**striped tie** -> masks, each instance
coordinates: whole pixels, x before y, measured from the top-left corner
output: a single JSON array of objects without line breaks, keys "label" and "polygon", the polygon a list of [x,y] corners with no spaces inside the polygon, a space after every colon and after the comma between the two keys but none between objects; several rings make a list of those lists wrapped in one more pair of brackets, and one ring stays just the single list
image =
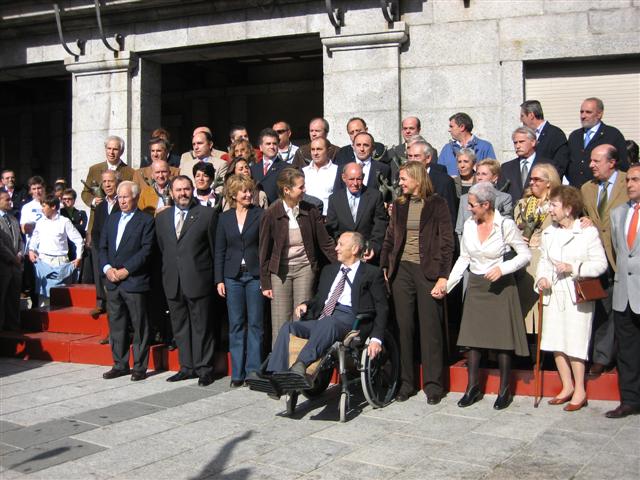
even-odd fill
[{"label": "striped tie", "polygon": [[345,283],[347,279],[347,276],[351,269],[347,267],[342,267],[341,270],[343,274],[335,288],[326,303],[319,318],[323,318],[332,314],[338,302],[338,300],[342,294],[344,290]]}]

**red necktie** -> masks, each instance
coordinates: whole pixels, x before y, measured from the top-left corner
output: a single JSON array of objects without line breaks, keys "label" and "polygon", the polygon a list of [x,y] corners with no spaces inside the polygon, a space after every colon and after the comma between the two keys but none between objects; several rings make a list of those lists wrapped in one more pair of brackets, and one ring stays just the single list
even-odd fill
[{"label": "red necktie", "polygon": [[270,163],[266,161],[263,160],[263,175],[267,176],[266,175],[269,169],[270,165]]},{"label": "red necktie", "polygon": [[639,217],[640,202],[635,204],[634,208],[634,212],[632,216],[627,234],[627,242],[629,250],[631,250],[635,242],[637,234]]}]

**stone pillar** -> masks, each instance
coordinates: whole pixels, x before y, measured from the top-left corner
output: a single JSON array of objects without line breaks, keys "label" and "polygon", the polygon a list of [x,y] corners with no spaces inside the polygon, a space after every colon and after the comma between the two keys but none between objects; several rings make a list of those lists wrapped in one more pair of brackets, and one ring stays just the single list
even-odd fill
[{"label": "stone pillar", "polygon": [[[161,126],[161,66],[157,63],[140,58],[138,62],[138,68],[133,70],[131,86],[132,90],[130,135],[128,163],[134,168],[138,168],[143,157],[149,154],[148,142],[152,131]],[[171,140],[175,142],[176,138]]]},{"label": "stone pillar", "polygon": [[400,48],[408,39],[407,28],[404,22],[396,22],[392,29],[370,32],[353,31],[347,27],[341,28],[341,34],[320,37],[325,48],[323,63],[324,69],[324,107],[325,117],[332,126],[329,138],[338,145],[349,144],[349,138],[346,132],[346,122],[354,115],[361,116],[366,120],[369,130],[379,142],[386,144],[396,144],[400,137],[401,106],[400,101]]}]

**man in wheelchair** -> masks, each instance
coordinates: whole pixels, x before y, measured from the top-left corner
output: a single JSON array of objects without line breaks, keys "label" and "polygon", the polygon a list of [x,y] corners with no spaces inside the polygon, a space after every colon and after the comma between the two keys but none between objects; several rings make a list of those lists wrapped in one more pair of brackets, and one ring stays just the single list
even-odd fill
[{"label": "man in wheelchair", "polygon": [[[365,249],[365,241],[362,235],[356,232],[345,232],[339,238],[336,248],[338,262],[324,267],[321,274],[317,293],[313,299],[296,306],[295,313],[298,318],[304,317],[314,319],[289,322],[281,328],[264,372],[259,375],[263,378],[284,379],[289,384],[296,384],[302,389],[311,387],[312,383],[306,372],[308,366],[322,357],[333,343],[344,338],[352,329],[356,320],[361,318],[373,322],[367,354],[373,359],[381,350],[389,309],[382,271],[376,267],[360,261]],[[308,340],[289,369],[289,347],[290,334]],[[251,386],[251,378],[247,381]]]}]

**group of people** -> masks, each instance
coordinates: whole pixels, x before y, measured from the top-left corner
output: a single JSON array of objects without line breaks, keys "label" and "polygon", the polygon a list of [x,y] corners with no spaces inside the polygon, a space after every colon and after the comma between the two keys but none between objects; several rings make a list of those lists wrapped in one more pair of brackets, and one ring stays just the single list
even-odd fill
[{"label": "group of people", "polygon": [[[510,374],[513,355],[529,356],[527,333],[540,333],[542,348],[553,352],[563,389],[549,401],[573,412],[586,405],[586,361],[591,360],[590,375],[595,376],[618,363],[622,404],[606,416],[619,417],[640,412],[640,307],[630,294],[638,282],[638,204],[640,197],[638,154],[617,129],[602,123],[604,107],[598,98],[584,100],[579,111],[582,127],[568,136],[545,120],[540,103],[534,100],[521,104],[521,125],[511,135],[517,158],[500,164],[490,143],[473,135],[473,120],[463,112],[449,118],[450,141],[439,152],[421,136],[421,120],[411,116],[402,121],[403,143],[388,148],[376,141],[362,118],[354,117],[346,124],[351,143],[340,148],[328,141],[329,123],[320,117],[309,123],[309,144],[299,147],[291,142],[291,127],[283,120],[259,132],[257,150],[250,142],[246,127],[233,126],[228,151],[214,150],[212,132],[205,126],[193,130],[191,152],[175,154],[167,130],[154,130],[140,170],[123,163],[124,141],[115,135],[105,140],[105,161],[90,167],[81,196],[91,213],[88,222],[73,213],[76,192],[63,190],[63,209],[55,195],[45,195],[45,182],[37,176],[28,180],[30,201],[19,196],[12,170],[3,171],[0,204],[3,261],[12,268],[3,269],[3,326],[18,326],[14,300],[25,253],[37,267],[36,278],[65,278],[84,259],[97,291],[96,314],[108,312],[113,368],[102,376],[107,379],[129,374],[134,382],[145,378],[153,335],[177,345],[181,369],[167,381],[197,378],[200,385],[213,383],[213,324],[223,318],[218,306],[226,302],[232,365],[231,387],[242,387],[246,380],[286,372],[310,382],[305,370],[335,341],[343,337],[359,317],[372,324],[368,353],[374,357],[382,350],[390,317],[400,346],[401,380],[396,399],[403,402],[416,393],[414,345],[417,334],[423,373],[421,387],[429,404],[438,404],[445,394],[446,338],[446,306],[460,289],[464,296],[457,343],[467,358],[468,386],[458,405],[465,408],[481,398],[479,370],[483,351],[495,351],[500,372],[500,391],[493,408],[504,409],[511,403]],[[608,296],[597,301],[577,302],[575,279],[599,277]],[[309,339],[294,362],[289,362],[288,345],[291,334]],[[267,362],[264,344],[266,317],[270,317],[272,352]],[[542,332],[538,332],[537,298],[544,302]],[[133,372],[128,368],[130,343],[134,354]],[[77,226],[84,221],[86,236]]]}]

